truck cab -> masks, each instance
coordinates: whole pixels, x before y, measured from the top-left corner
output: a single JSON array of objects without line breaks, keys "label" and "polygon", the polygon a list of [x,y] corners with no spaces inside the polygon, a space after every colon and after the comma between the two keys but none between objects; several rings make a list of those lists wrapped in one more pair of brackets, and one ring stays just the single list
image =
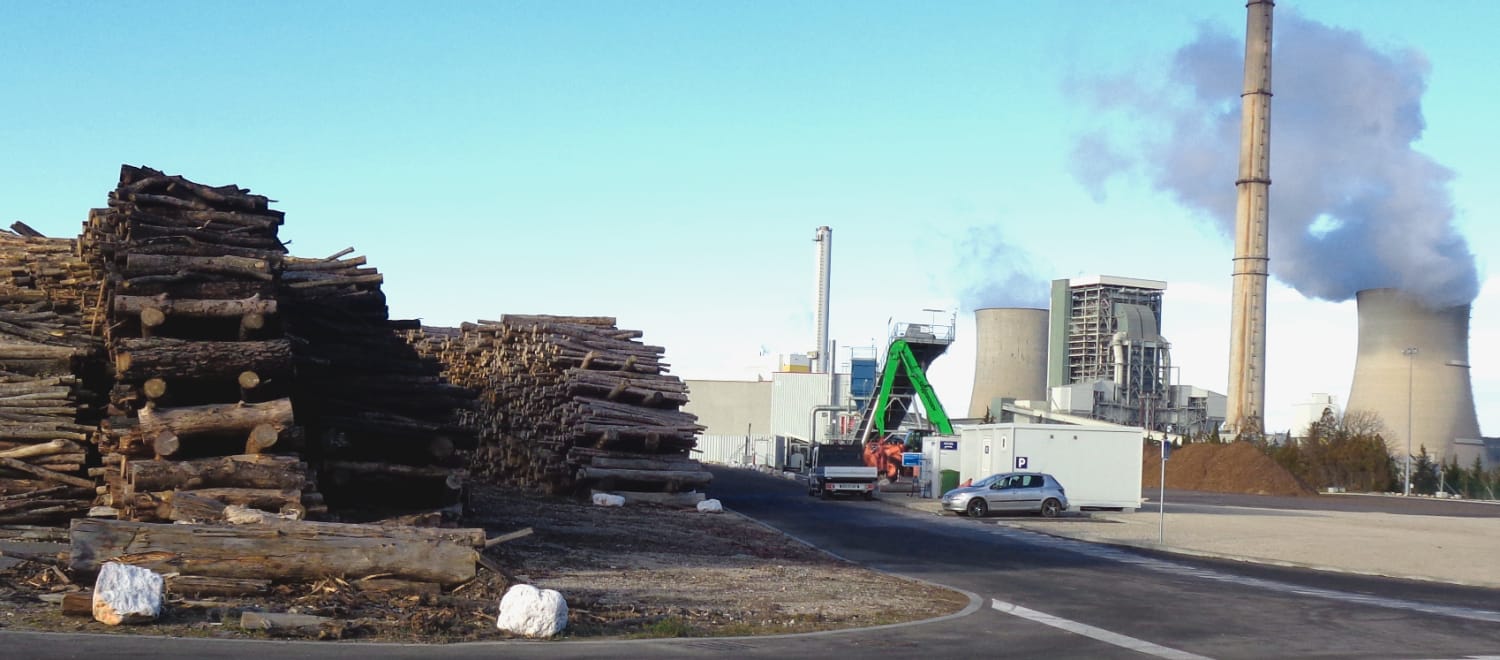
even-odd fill
[{"label": "truck cab", "polygon": [[858,444],[814,444],[807,461],[809,496],[827,497],[840,494],[859,495],[867,499],[873,499],[878,475],[877,468],[865,464],[863,447]]}]

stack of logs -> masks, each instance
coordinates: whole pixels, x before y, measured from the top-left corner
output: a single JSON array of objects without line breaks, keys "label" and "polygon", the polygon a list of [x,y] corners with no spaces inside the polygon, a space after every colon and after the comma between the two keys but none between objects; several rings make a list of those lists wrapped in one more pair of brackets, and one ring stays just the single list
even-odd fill
[{"label": "stack of logs", "polygon": [[81,240],[81,253],[93,264],[102,292],[102,331],[113,365],[114,385],[109,394],[110,416],[98,438],[103,461],[102,508],[95,513],[138,520],[197,519],[206,501],[242,505],[299,516],[323,511],[322,499],[308,484],[305,465],[296,458],[260,458],[262,452],[300,450],[301,430],[295,424],[290,396],[292,361],[291,343],[281,334],[276,283],[285,251],[277,236],[284,214],[269,208],[269,199],[235,186],[210,187],[147,168],[123,166],[118,187],[110,194],[108,208],[92,210]]},{"label": "stack of logs", "polygon": [[44,237],[19,222],[14,233],[0,232],[0,524],[56,522],[86,513],[94,497],[94,483],[87,476],[91,435],[103,409],[95,392],[100,392],[102,344],[87,332],[81,304],[87,295],[98,295],[86,263],[74,256],[76,241]]},{"label": "stack of logs", "polygon": [[568,492],[590,487],[650,500],[678,503],[702,499],[694,490],[710,482],[712,476],[688,456],[699,430],[695,416],[677,409],[688,400],[686,387],[677,377],[665,374],[664,349],[640,343],[641,331],[617,329],[614,317],[504,315],[499,322],[466,323],[459,330],[432,328],[409,334],[408,340],[425,353],[439,356],[451,381],[480,391],[480,408],[465,418],[479,433],[480,445],[471,464],[476,473],[554,492]]},{"label": "stack of logs", "polygon": [[288,336],[293,337],[297,376],[293,397],[300,422],[309,430],[321,483],[331,505],[353,520],[396,512],[443,510],[452,515],[460,513],[468,452],[474,447],[474,434],[458,424],[457,411],[473,407],[474,392],[443,382],[438,360],[420,356],[402,339],[402,329],[420,327],[415,321],[390,321],[381,285],[382,277],[362,256],[347,257],[352,248],[322,259],[286,258],[280,292]]}]

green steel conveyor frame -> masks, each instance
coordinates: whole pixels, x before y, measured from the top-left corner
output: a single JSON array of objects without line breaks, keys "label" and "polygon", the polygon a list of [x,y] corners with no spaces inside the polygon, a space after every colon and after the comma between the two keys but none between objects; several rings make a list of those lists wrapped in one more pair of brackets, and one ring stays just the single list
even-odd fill
[{"label": "green steel conveyor frame", "polygon": [[924,370],[910,346],[905,340],[897,339],[891,343],[883,370],[879,391],[872,411],[875,430],[882,436],[895,429],[886,429],[886,412],[891,400],[892,390],[899,374],[905,373],[928,415],[929,420],[941,434],[950,435],[954,433],[951,422],[928,380]]}]

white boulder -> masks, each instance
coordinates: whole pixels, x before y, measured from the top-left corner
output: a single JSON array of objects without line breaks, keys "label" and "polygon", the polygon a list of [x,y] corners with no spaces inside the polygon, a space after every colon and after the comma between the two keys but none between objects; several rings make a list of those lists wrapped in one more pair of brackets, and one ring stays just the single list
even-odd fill
[{"label": "white boulder", "polygon": [[545,638],[555,636],[567,626],[568,610],[565,600],[557,590],[539,589],[531,585],[519,584],[509,588],[500,601],[497,627],[502,631],[534,638]]},{"label": "white boulder", "polygon": [[710,513],[719,513],[724,510],[720,501],[716,499],[707,499],[697,503],[696,507],[699,512]]},{"label": "white boulder", "polygon": [[622,496],[605,493],[594,493],[592,496],[593,505],[610,507],[608,506],[619,507],[624,506],[626,499]]},{"label": "white boulder", "polygon": [[108,561],[101,567],[92,595],[92,611],[95,619],[108,625],[154,621],[159,617],[163,598],[163,578],[149,569]]}]

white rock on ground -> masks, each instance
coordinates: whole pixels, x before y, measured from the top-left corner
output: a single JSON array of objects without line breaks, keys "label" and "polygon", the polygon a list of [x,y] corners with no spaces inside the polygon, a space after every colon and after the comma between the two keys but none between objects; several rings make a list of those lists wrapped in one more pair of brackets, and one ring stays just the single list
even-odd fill
[{"label": "white rock on ground", "polygon": [[548,589],[539,589],[531,585],[519,584],[509,588],[500,601],[497,626],[500,630],[533,638],[543,638],[555,636],[566,627],[568,616],[567,604],[559,591]]},{"label": "white rock on ground", "polygon": [[719,513],[724,510],[720,501],[716,499],[707,499],[697,503],[696,507],[699,512],[712,513]]},{"label": "white rock on ground", "polygon": [[622,496],[605,493],[593,493],[592,498],[593,504],[600,506],[624,506],[626,499]]},{"label": "white rock on ground", "polygon": [[149,569],[108,561],[102,566],[95,584],[92,599],[92,611],[95,619],[108,625],[154,621],[159,617],[162,604],[163,578]]}]

